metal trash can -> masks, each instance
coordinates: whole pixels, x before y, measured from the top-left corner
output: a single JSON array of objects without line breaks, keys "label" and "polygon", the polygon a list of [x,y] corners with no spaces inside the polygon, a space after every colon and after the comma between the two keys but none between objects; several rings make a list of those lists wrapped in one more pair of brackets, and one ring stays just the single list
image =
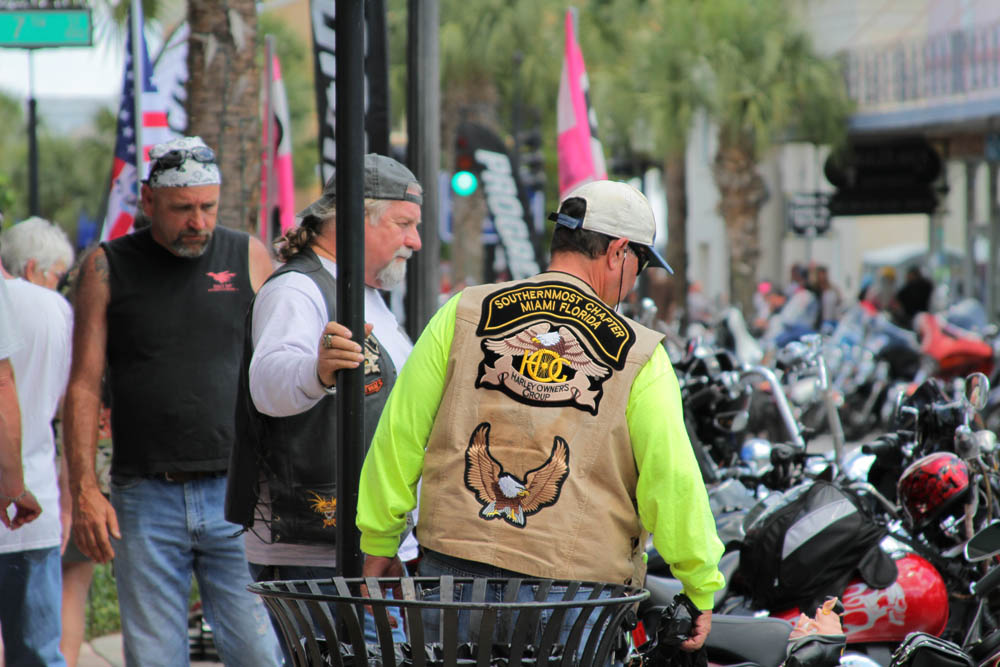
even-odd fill
[{"label": "metal trash can", "polygon": [[[385,666],[442,667],[467,666],[488,667],[579,666],[585,667],[609,665],[611,651],[618,639],[623,620],[635,604],[649,596],[647,591],[621,585],[561,580],[441,577],[342,578],[261,582],[249,586],[249,590],[261,596],[280,624],[284,641],[297,666],[331,665],[337,667]],[[406,642],[394,643],[388,612],[395,607],[405,619]],[[366,605],[377,634],[377,644],[366,644],[364,636]],[[439,636],[429,637],[428,624],[440,626]],[[398,599],[385,595],[388,590],[400,591]],[[363,595],[361,586],[366,586],[370,596]]]}]

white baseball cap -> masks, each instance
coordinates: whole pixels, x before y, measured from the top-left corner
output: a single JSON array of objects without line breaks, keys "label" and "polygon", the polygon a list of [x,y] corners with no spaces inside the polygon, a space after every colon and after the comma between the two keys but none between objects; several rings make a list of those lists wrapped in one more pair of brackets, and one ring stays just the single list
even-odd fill
[{"label": "white baseball cap", "polygon": [[626,183],[606,180],[588,182],[570,192],[561,202],[560,207],[569,199],[577,198],[583,200],[585,208],[582,218],[575,218],[561,212],[549,214],[549,219],[559,224],[575,229],[580,228],[616,238],[624,238],[629,241],[646,247],[650,253],[650,265],[662,267],[672,274],[673,270],[653,245],[656,227],[652,208],[644,195],[634,187]]}]

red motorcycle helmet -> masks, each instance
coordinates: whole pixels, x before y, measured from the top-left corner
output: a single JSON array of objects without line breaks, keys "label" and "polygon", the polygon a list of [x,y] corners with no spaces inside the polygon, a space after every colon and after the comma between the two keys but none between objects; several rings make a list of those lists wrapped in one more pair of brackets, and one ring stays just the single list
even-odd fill
[{"label": "red motorcycle helmet", "polygon": [[897,488],[897,497],[904,514],[905,519],[910,528],[920,529],[942,516],[952,508],[964,502],[970,486],[970,476],[967,464],[953,453],[947,452],[938,452],[926,456],[916,461],[906,468],[900,477]]}]

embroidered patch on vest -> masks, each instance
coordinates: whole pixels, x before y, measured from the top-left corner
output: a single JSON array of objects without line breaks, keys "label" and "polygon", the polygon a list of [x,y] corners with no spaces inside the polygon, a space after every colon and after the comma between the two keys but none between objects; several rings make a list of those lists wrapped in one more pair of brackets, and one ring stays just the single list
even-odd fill
[{"label": "embroidered patch on vest", "polygon": [[364,375],[375,375],[380,373],[379,363],[381,356],[380,348],[377,341],[373,335],[370,335],[365,338],[363,347],[364,349]]},{"label": "embroidered patch on vest", "polygon": [[484,421],[473,432],[466,452],[465,485],[483,506],[478,515],[485,520],[501,519],[513,526],[524,528],[527,517],[557,502],[562,486],[569,474],[569,450],[566,441],[559,436],[555,436],[551,453],[547,461],[539,467],[527,472],[523,481],[503,470],[503,465],[490,454],[488,440],[490,424]]},{"label": "embroidered patch on vest", "polygon": [[603,391],[602,385],[611,373],[611,369],[596,360],[568,326],[560,326],[553,331],[549,322],[540,322],[506,337],[493,339],[487,338],[482,341],[484,359],[480,365],[476,386],[497,387],[520,402],[538,406],[557,406],[568,405],[596,414]]},{"label": "embroidered patch on vest", "polygon": [[337,501],[335,497],[325,497],[318,494],[314,491],[310,491],[312,496],[311,503],[312,510],[323,517],[323,527],[336,527],[336,511]]},{"label": "embroidered patch on vest", "polygon": [[477,331],[478,336],[499,335],[532,322],[543,320],[567,325],[589,342],[597,357],[615,370],[622,370],[629,351],[637,338],[627,321],[598,299],[568,284],[554,281],[517,286],[504,289],[487,296],[484,301]]}]

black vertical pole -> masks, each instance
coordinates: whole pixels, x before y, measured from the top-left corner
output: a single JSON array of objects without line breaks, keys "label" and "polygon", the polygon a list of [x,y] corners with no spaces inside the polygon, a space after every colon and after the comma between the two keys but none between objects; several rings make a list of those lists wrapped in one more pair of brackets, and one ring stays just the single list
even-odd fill
[{"label": "black vertical pole", "polygon": [[33,89],[34,68],[33,63],[33,49],[29,49],[28,53],[29,65],[28,116],[28,151],[29,173],[29,213],[33,216],[40,215],[38,187],[39,182],[38,173],[37,128],[36,102]]},{"label": "black vertical pole", "polygon": [[366,131],[368,142],[366,152],[390,156],[389,79],[389,57],[385,0],[365,0],[365,19],[368,37],[364,64],[367,92],[367,105],[365,109]]},{"label": "black vertical pole", "polygon": [[514,146],[511,157],[511,165],[513,173],[519,177],[520,172],[521,150],[521,110],[522,105],[521,94],[521,68],[523,61],[523,54],[520,50],[516,50],[513,55],[514,77],[514,87],[512,109],[512,131]]},{"label": "black vertical pole", "polygon": [[[354,340],[363,344],[364,236],[363,167],[364,143],[364,70],[364,0],[336,0],[337,75],[336,80],[336,139],[337,237],[336,242],[337,270],[337,319],[352,331]],[[362,562],[359,534],[355,522],[358,494],[358,484],[364,451],[363,365],[354,370],[338,372],[337,487],[337,566],[342,576],[360,577]]]},{"label": "black vertical pole", "polygon": [[408,140],[407,158],[409,165],[423,187],[422,223],[420,227],[422,250],[409,260],[405,301],[407,334],[415,341],[437,308],[437,298],[439,291],[440,251],[438,223],[438,177],[440,162],[440,103],[438,53],[438,0],[408,0],[408,92],[407,96]]}]

